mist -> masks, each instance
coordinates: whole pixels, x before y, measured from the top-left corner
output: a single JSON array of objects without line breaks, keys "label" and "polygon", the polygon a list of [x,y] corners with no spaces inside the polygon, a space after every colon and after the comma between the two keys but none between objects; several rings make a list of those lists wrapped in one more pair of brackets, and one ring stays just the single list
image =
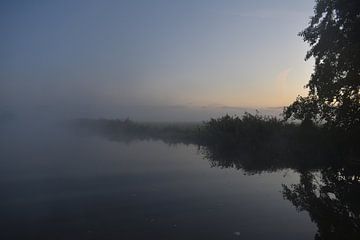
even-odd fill
[{"label": "mist", "polygon": [[[56,118],[100,117],[129,118],[141,121],[202,121],[228,113],[241,114],[246,110],[264,109],[265,113],[271,112],[267,108],[283,108],[301,91],[312,67],[302,61],[304,45],[296,37],[295,29],[302,27],[311,11],[311,1],[301,4],[278,1],[275,5],[262,0],[255,4],[243,1],[221,4],[217,1],[189,3],[168,3],[161,1],[136,3],[125,1],[100,3],[96,1],[65,1],[61,3],[17,3],[6,1],[2,3],[0,21],[1,47],[0,70],[0,110],[21,117],[39,115]],[[285,21],[295,14],[297,20]],[[271,43],[273,48],[266,48]]]},{"label": "mist", "polygon": [[1,0],[0,5],[0,191],[0,239],[72,240],[95,239],[107,240],[120,239],[285,239],[360,239],[360,168],[359,125],[360,121],[359,64],[359,0],[340,1],[232,0],[102,0],[23,1]]}]

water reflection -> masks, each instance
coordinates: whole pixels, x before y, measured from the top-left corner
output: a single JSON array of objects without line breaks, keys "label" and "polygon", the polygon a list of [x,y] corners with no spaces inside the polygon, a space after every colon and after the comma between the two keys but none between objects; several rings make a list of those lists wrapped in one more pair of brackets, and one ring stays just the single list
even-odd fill
[{"label": "water reflection", "polygon": [[[234,148],[230,146],[218,144],[214,145],[197,143],[199,151],[204,159],[208,160],[212,167],[241,169],[248,174],[253,174],[265,172],[273,172],[285,169],[291,169],[297,171],[300,175],[300,181],[296,184],[284,184],[282,192],[284,198],[292,203],[299,212],[307,212],[310,216],[311,220],[317,225],[317,231],[313,239],[360,239],[360,167],[355,159],[345,159],[342,163],[338,161],[330,161],[328,157],[337,150],[325,151],[328,149],[315,149],[310,140],[299,147],[284,149],[275,148],[275,150],[269,145],[245,145]],[[140,136],[134,135],[117,135],[112,132],[96,131],[99,134],[113,141],[126,142],[128,143],[137,140],[154,139],[154,137],[145,135]],[[171,137],[165,138],[159,137],[155,137],[155,139],[159,139],[170,145],[180,143],[190,144],[191,140]]]},{"label": "water reflection", "polygon": [[339,169],[333,168],[327,168],[315,173],[309,172],[301,172],[300,183],[289,186],[284,185],[283,195],[285,199],[291,201],[298,211],[307,211],[313,222],[315,222],[318,228],[315,239],[359,239],[360,235],[360,177],[358,168],[343,168]]},{"label": "water reflection", "polygon": [[299,161],[294,165],[274,160],[262,153],[254,154],[251,156],[247,155],[239,156],[231,156],[225,151],[220,151],[211,147],[205,147],[202,152],[204,157],[210,161],[211,165],[217,167],[242,169],[251,174],[267,171],[275,171],[284,168],[292,167],[300,173],[300,179],[299,184],[283,185],[283,196],[293,204],[298,211],[304,211],[308,212],[313,222],[316,223],[318,229],[314,239],[351,239],[355,240],[360,238],[360,171],[359,165],[335,167],[324,166],[298,165]]}]

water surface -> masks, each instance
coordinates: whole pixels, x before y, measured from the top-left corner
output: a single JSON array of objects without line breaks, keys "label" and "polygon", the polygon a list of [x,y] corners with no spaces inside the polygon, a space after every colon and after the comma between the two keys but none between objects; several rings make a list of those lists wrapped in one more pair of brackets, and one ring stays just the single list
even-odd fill
[{"label": "water surface", "polygon": [[241,169],[215,167],[197,146],[184,144],[168,145],[161,141],[133,141],[129,143],[113,141],[96,136],[79,135],[56,126],[46,129],[33,126],[16,127],[3,129],[1,140],[0,187],[2,196],[0,200],[2,235],[2,239],[313,239],[317,229],[306,211],[298,211],[290,201],[284,199],[283,185],[299,184],[300,174],[290,169],[252,174]]}]

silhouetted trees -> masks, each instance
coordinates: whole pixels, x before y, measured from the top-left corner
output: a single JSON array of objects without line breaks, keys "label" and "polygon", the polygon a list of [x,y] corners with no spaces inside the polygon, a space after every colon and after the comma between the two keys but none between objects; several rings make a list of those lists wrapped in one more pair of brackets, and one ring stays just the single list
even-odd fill
[{"label": "silhouetted trees", "polygon": [[315,68],[310,80],[306,87],[310,89],[307,97],[298,97],[295,102],[284,110],[285,119],[293,118],[305,121],[315,121],[322,122],[331,127],[339,127],[343,129],[352,129],[360,125],[360,0],[317,0],[314,9],[314,16],[312,16],[308,27],[299,34],[311,47],[306,56],[306,60],[312,57],[315,59]]},{"label": "silhouetted trees", "polygon": [[356,131],[350,133],[331,129],[324,128],[309,124],[300,125],[283,121],[276,118],[246,113],[242,117],[226,115],[220,118],[201,123],[174,124],[168,123],[157,124],[153,123],[140,123],[129,120],[110,120],[102,119],[98,120],[84,119],[76,121],[75,125],[86,132],[98,134],[114,141],[129,142],[136,140],[160,140],[170,144],[182,143],[198,145],[202,153],[214,166],[242,168],[252,172],[263,171],[271,171],[286,168],[291,168],[301,170],[314,169],[357,161],[360,151],[358,144]]}]

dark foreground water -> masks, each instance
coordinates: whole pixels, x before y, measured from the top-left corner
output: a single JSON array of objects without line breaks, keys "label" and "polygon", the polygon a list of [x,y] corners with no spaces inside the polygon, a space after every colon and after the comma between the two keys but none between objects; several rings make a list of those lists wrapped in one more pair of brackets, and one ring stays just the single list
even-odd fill
[{"label": "dark foreground water", "polygon": [[[241,169],[216,167],[207,160],[197,146],[180,144],[168,145],[160,141],[134,141],[130,143],[118,142],[95,136],[79,136],[69,131],[52,128],[44,129],[25,124],[20,127],[8,127],[2,129],[0,158],[0,222],[1,226],[0,239],[244,239],[314,239],[315,235],[319,235],[319,218],[310,217],[309,212],[293,204],[304,198],[294,188],[304,186],[298,182],[305,177],[290,169],[252,174]],[[320,231],[333,231],[328,227],[320,227]],[[331,216],[324,216],[325,221],[331,221]]]}]

